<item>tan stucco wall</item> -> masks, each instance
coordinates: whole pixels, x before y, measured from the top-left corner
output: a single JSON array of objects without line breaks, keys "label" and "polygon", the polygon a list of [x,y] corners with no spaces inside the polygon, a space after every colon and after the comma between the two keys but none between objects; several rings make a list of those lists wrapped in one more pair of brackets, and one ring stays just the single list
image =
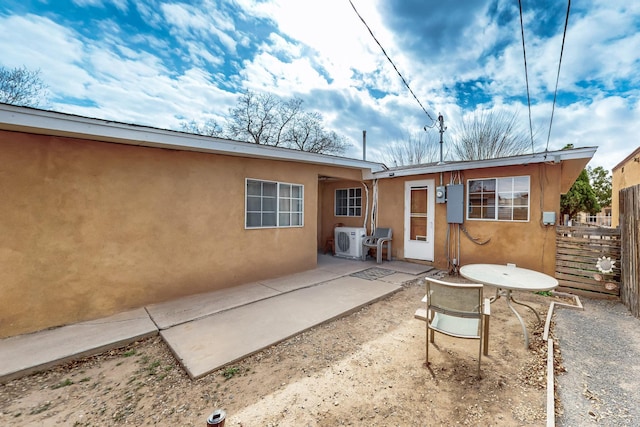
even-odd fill
[{"label": "tan stucco wall", "polygon": [[513,263],[519,266],[543,272],[553,276],[555,271],[556,247],[555,241],[556,237],[554,226],[546,226],[542,224],[542,212],[556,212],[556,225],[559,220],[560,194],[562,175],[561,165],[549,164],[537,164],[518,167],[508,167],[485,170],[466,171],[463,177],[467,179],[530,175],[530,220],[526,222],[479,221],[465,220],[464,226],[471,236],[490,241],[486,244],[481,246],[474,243],[463,234],[460,239],[461,243],[461,252],[460,261],[461,265],[473,263],[496,263],[500,264]]},{"label": "tan stucco wall", "polygon": [[640,161],[635,160],[640,158],[640,148],[638,148],[629,156],[612,170],[612,196],[611,217],[612,227],[617,227],[619,224],[619,215],[620,211],[619,202],[619,191],[625,188],[631,187],[640,184]]},{"label": "tan stucco wall", "polygon": [[[364,185],[370,190],[370,182],[364,182],[361,180],[341,180],[339,181],[321,181],[319,185],[319,202],[320,206],[319,213],[319,227],[318,234],[319,238],[318,247],[323,250],[326,240],[333,235],[334,226],[340,222],[347,227],[363,227],[364,225],[366,211],[365,204],[367,199],[366,192]],[[362,215],[357,217],[335,216],[334,203],[335,190],[346,188],[362,188]],[[370,200],[372,196],[370,191]]]},{"label": "tan stucco wall", "polygon": [[[553,275],[555,268],[555,227],[542,225],[542,211],[553,211],[559,219],[560,191],[563,182],[567,180],[563,175],[561,165],[552,163],[462,171],[462,176],[465,187],[465,210],[466,208],[466,181],[470,179],[530,175],[530,222],[481,221],[465,220],[463,225],[470,235],[482,241],[490,239],[489,243],[481,246],[474,243],[460,232],[460,264],[481,263],[515,263],[520,266],[540,271]],[[404,260],[404,182],[425,179],[433,179],[436,186],[440,184],[440,174],[380,179],[378,183],[378,226],[392,227],[394,235],[392,256]],[[435,223],[434,266],[443,269],[447,267],[446,248],[447,225],[446,214],[446,204],[435,204]],[[331,190],[323,193],[323,221],[327,227],[335,222],[345,222],[334,216],[332,210],[325,207],[333,205],[333,189],[348,186],[349,183],[333,183],[325,185]],[[450,174],[446,173],[442,175],[444,185],[450,182]],[[572,165],[568,170],[577,169],[579,174],[581,169]]]},{"label": "tan stucco wall", "polygon": [[[362,172],[339,168],[160,149],[0,131],[0,295],[0,338],[112,314],[120,311],[185,295],[218,289],[312,268],[316,265],[318,175],[329,174],[354,179]],[[304,185],[304,228],[244,229],[245,178],[280,181]]]}]

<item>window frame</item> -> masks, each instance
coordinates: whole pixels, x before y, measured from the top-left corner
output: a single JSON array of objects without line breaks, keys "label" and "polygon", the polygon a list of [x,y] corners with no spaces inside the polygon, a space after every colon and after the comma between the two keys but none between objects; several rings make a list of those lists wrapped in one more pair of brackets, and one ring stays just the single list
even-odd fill
[{"label": "window frame", "polygon": [[[344,188],[336,188],[334,191],[334,217],[362,217],[362,187],[346,187]],[[338,191],[346,191],[346,206],[343,208],[346,210],[346,214],[338,214]],[[354,193],[359,191],[359,196],[354,194],[354,196],[350,196],[350,190],[354,190]],[[356,202],[354,201],[359,201],[359,205],[354,205],[352,206],[351,202]],[[349,214],[352,209],[354,210],[354,214]],[[356,215],[355,211],[359,212]]]},{"label": "window frame", "polygon": [[[518,222],[523,223],[530,222],[531,216],[531,177],[527,175],[492,177],[468,179],[466,183],[467,190],[466,201],[467,205],[466,214],[466,219],[470,221],[487,221],[510,222]],[[484,192],[471,192],[471,184],[478,181],[494,181],[493,188],[493,192],[487,192],[487,194],[494,194],[485,198],[493,198],[493,205],[489,204],[480,204],[472,205],[471,200],[472,194],[479,194],[483,202],[485,199]],[[526,205],[522,204],[512,204],[509,206],[500,204],[500,194],[510,195],[509,199],[516,200],[515,193],[524,193],[524,191],[517,191],[516,186],[516,180],[526,178]],[[494,214],[492,218],[478,217],[471,217],[472,206],[477,207],[481,209],[492,209]],[[516,208],[526,208],[526,219],[514,219],[514,212]],[[510,219],[501,219],[501,212],[510,207]],[[510,190],[506,190],[499,185],[502,179],[504,185],[506,180],[510,180]]]},{"label": "window frame", "polygon": [[[244,197],[245,205],[245,218],[244,225],[245,229],[295,228],[300,228],[304,227],[304,185],[302,184],[251,178],[245,178],[245,193]],[[249,183],[259,183],[261,186],[261,191],[259,195],[249,193]],[[262,225],[265,213],[272,214],[275,218],[275,225]],[[249,225],[249,218],[250,214],[260,214],[261,225]],[[264,195],[264,184],[271,184],[275,185],[275,195]],[[260,210],[249,210],[250,199],[260,199]],[[264,203],[265,199],[273,199],[273,205],[272,209],[264,210]],[[288,221],[284,220],[286,214],[288,217]],[[288,195],[285,187],[289,187]]]}]

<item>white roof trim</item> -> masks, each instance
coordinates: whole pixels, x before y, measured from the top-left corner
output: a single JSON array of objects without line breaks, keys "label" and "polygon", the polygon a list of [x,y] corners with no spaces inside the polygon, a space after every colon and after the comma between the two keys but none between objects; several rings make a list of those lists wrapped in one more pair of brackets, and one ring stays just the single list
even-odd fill
[{"label": "white roof trim", "polygon": [[249,143],[241,142],[150,127],[123,123],[25,107],[21,107],[0,103],[0,129],[38,134],[69,137],[124,144],[187,151],[193,151],[226,155],[298,162],[361,169],[364,175],[369,176],[371,172],[387,170],[383,164],[361,160]]},{"label": "white roof trim", "polygon": [[383,171],[374,172],[372,177],[379,179],[406,176],[430,174],[444,172],[497,167],[508,166],[526,165],[537,163],[560,163],[561,161],[575,159],[591,159],[598,148],[596,147],[581,148],[555,151],[501,158],[472,161],[457,161],[447,162],[440,164],[435,164],[401,167]]}]

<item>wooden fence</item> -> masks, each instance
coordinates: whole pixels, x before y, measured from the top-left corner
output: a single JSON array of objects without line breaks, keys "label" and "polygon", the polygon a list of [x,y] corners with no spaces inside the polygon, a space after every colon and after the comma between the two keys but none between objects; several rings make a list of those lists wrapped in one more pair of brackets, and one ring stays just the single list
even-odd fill
[{"label": "wooden fence", "polygon": [[[559,290],[579,295],[599,298],[616,299],[620,296],[621,261],[621,236],[620,229],[582,226],[557,226],[556,231],[556,278],[559,282]],[[597,267],[598,258],[606,257],[615,262],[613,272],[609,274],[602,274]]]},{"label": "wooden fence", "polygon": [[640,286],[639,282],[640,266],[640,185],[623,189],[619,191],[620,210],[620,229],[622,236],[622,283],[620,295],[622,301],[630,310],[634,316],[640,317]]}]

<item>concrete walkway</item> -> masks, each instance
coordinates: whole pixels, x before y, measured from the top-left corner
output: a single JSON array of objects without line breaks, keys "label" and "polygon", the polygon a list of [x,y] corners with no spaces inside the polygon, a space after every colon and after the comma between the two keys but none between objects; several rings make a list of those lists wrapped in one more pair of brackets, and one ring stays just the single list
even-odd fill
[{"label": "concrete walkway", "polygon": [[219,368],[317,325],[349,313],[399,290],[402,284],[435,270],[428,266],[397,261],[385,262],[379,266],[373,261],[348,260],[319,254],[317,268],[292,275],[183,298],[165,303],[152,305],[106,318],[0,340],[0,383],[69,361],[115,348],[159,333],[192,378],[198,378]]}]

